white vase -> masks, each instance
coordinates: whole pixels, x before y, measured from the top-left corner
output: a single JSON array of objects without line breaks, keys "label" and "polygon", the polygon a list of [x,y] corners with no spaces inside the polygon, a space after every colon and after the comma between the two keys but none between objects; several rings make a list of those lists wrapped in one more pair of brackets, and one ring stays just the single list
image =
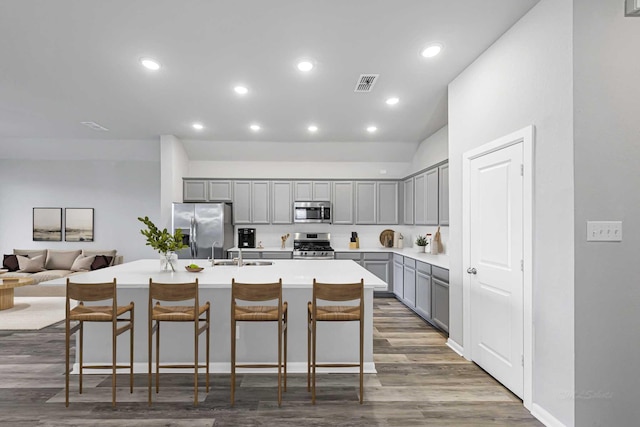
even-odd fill
[{"label": "white vase", "polygon": [[420,245],[416,246],[417,248],[417,252],[422,253],[426,252],[425,251],[425,247],[427,246],[418,246]]},{"label": "white vase", "polygon": [[176,270],[178,257],[176,253],[171,251],[164,253],[160,253],[160,266],[162,271],[170,271],[175,272]]}]

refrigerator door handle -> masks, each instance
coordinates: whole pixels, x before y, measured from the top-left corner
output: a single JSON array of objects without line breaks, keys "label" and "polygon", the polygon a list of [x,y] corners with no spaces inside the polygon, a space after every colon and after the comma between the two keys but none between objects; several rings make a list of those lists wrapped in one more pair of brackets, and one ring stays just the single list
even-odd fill
[{"label": "refrigerator door handle", "polygon": [[191,217],[191,221],[190,225],[191,229],[190,231],[191,237],[190,241],[191,249],[191,257],[195,259],[197,255],[197,236],[196,232],[197,228],[195,217]]}]

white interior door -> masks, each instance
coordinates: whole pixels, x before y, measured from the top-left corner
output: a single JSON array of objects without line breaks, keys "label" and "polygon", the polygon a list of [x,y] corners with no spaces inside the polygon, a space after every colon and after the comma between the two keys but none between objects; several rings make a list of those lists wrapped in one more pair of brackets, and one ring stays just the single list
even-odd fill
[{"label": "white interior door", "polygon": [[469,268],[466,272],[470,275],[471,359],[518,396],[523,399],[523,327],[523,185],[521,173],[523,154],[522,143],[517,143],[470,160],[469,178],[470,240]]}]

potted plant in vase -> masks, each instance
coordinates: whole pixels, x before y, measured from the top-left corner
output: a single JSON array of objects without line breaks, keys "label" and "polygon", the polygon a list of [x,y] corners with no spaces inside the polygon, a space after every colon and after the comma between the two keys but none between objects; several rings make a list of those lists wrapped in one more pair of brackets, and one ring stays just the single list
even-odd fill
[{"label": "potted plant in vase", "polygon": [[175,266],[177,263],[177,256],[176,251],[188,247],[183,242],[182,230],[177,229],[173,235],[168,232],[166,228],[162,230],[158,229],[154,223],[146,216],[143,218],[138,216],[138,220],[145,224],[147,229],[141,229],[141,234],[145,236],[147,240],[146,244],[159,252],[160,254],[161,269],[166,271],[170,269],[175,272]]},{"label": "potted plant in vase", "polygon": [[416,240],[415,242],[418,249],[418,252],[425,252],[425,249],[428,243],[426,236],[417,235]]}]

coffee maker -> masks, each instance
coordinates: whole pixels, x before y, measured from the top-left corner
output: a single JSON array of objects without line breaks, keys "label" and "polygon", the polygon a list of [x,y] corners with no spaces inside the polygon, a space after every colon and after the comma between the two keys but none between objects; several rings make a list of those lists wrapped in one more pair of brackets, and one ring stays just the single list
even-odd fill
[{"label": "coffee maker", "polygon": [[238,228],[238,248],[255,248],[255,234],[256,228]]}]

